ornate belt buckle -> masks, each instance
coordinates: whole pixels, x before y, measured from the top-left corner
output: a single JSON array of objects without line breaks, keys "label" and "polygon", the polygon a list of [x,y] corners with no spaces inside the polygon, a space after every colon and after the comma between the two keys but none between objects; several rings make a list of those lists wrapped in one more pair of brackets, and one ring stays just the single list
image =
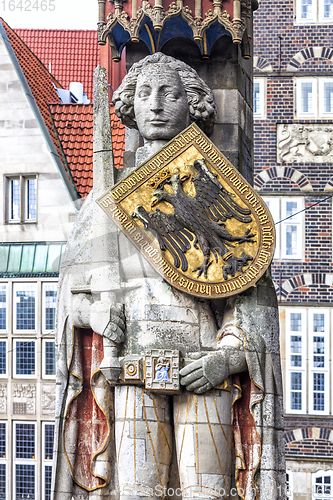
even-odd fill
[{"label": "ornate belt buckle", "polygon": [[128,384],[134,384],[139,385],[144,383],[142,364],[142,358],[137,357],[133,357],[128,358],[126,357],[122,364],[122,373],[120,378],[120,382]]},{"label": "ornate belt buckle", "polygon": [[144,368],[145,378],[145,389],[159,392],[176,394],[181,392],[179,376],[180,362],[180,353],[178,350],[164,349],[150,349],[145,352]]}]

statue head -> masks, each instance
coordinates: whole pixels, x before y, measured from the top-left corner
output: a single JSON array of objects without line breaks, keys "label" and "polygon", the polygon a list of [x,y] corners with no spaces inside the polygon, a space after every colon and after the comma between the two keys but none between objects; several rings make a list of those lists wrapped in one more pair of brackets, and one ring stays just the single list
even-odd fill
[{"label": "statue head", "polygon": [[170,140],[192,122],[196,122],[206,133],[211,132],[216,114],[216,108],[213,93],[193,68],[181,61],[161,53],[156,53],[143,59],[132,66],[119,88],[113,93],[113,102],[115,106],[115,112],[125,125],[131,128],[137,128],[145,140]]}]

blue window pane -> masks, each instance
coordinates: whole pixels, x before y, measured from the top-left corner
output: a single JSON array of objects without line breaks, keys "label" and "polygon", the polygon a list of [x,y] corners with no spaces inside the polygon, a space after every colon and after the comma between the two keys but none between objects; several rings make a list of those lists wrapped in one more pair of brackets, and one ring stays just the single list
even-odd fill
[{"label": "blue window pane", "polygon": [[301,410],[302,408],[302,393],[300,392],[292,392],[291,395],[291,409],[296,410]]},{"label": "blue window pane", "polygon": [[33,424],[20,423],[16,423],[16,443],[15,454],[16,458],[27,459],[35,459],[35,425]]},{"label": "blue window pane", "polygon": [[291,313],[290,316],[290,327],[291,331],[301,331],[302,329],[302,315],[299,313]]},{"label": "blue window pane", "polygon": [[28,285],[19,290],[16,291],[16,330],[35,330],[35,291],[34,287]]},{"label": "blue window pane", "polygon": [[6,362],[7,358],[6,353],[6,342],[4,341],[0,341],[0,374],[5,375],[6,373]]},{"label": "blue window pane", "polygon": [[52,424],[46,424],[44,430],[45,433],[44,438],[44,459],[47,460],[51,460],[53,459],[53,455],[54,435],[54,425]]},{"label": "blue window pane", "polygon": [[303,82],[301,85],[301,109],[302,113],[313,113],[313,98],[312,83],[310,82]]},{"label": "blue window pane", "polygon": [[16,375],[35,375],[35,342],[31,341],[16,341]]},{"label": "blue window pane", "polygon": [[13,220],[20,220],[20,180],[18,179],[14,179],[10,180],[10,190],[11,194],[10,207],[10,219]]},{"label": "blue window pane", "polygon": [[312,6],[312,0],[301,0],[301,18],[304,19],[311,19],[313,10],[312,12],[313,7]]},{"label": "blue window pane", "polygon": [[46,330],[54,330],[55,326],[55,313],[56,309],[57,291],[57,285],[45,285],[45,326]]},{"label": "blue window pane", "polygon": [[31,500],[35,500],[35,465],[20,464],[16,464],[15,469],[15,500],[24,500],[28,499]]},{"label": "blue window pane", "polygon": [[0,464],[0,500],[6,500],[6,465],[4,464]]},{"label": "blue window pane", "polygon": [[333,0],[324,0],[324,18],[328,20],[333,18]]},{"label": "blue window pane", "polygon": [[27,211],[26,215],[26,219],[29,220],[36,220],[37,208],[37,198],[36,183],[36,179],[32,178],[34,179],[27,179],[26,182]]},{"label": "blue window pane", "polygon": [[254,82],[254,94],[253,98],[254,110],[254,114],[261,114],[260,103],[260,86],[259,82]]},{"label": "blue window pane", "polygon": [[286,255],[289,256],[297,255],[297,226],[287,225],[286,228]]},{"label": "blue window pane", "polygon": [[0,423],[0,458],[6,458],[6,424],[4,423]]},{"label": "blue window pane", "polygon": [[293,372],[292,374],[291,372],[291,409],[296,410],[301,410],[302,408],[302,373]]},{"label": "blue window pane", "polygon": [[313,359],[314,367],[318,367],[323,368],[325,367],[325,341],[324,337],[318,336],[314,336],[313,339],[313,352],[314,354]]},{"label": "blue window pane", "polygon": [[44,500],[50,500],[51,496],[51,488],[52,470],[52,466],[45,466],[44,473]]},{"label": "blue window pane", "polygon": [[325,315],[323,314],[317,314],[317,313],[313,315],[313,331],[316,332],[324,332],[325,330]]},{"label": "blue window pane", "polygon": [[0,330],[6,330],[7,327],[6,320],[7,303],[6,298],[6,290],[7,290],[5,285],[0,285]]},{"label": "blue window pane", "polygon": [[55,375],[56,370],[55,357],[55,342],[53,341],[46,341],[45,344],[45,375],[51,375],[49,376]]}]

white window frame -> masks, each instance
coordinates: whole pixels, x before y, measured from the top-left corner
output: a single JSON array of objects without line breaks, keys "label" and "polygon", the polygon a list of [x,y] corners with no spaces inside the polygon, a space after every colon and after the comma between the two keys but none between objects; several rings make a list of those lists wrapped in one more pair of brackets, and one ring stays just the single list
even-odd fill
[{"label": "white window frame", "polygon": [[287,469],[286,470],[286,477],[288,474],[289,480],[289,482],[287,482],[287,476],[286,479],[286,496],[287,500],[293,500],[293,473],[291,470]]},{"label": "white window frame", "polygon": [[0,420],[0,424],[4,424],[5,426],[5,456],[4,456],[0,454],[0,464],[5,465],[6,476],[5,479],[5,485],[6,491],[5,498],[8,498],[9,493],[8,466],[8,435],[7,430],[8,426],[6,421]]},{"label": "white window frame", "polygon": [[[331,112],[324,112],[324,102],[323,98],[324,92],[324,83],[329,82],[333,83],[333,77],[318,77],[308,78],[298,77],[294,79],[295,87],[295,117],[305,119],[305,118],[314,119],[332,119],[333,115],[333,111]],[[313,87],[313,112],[303,112],[301,109],[301,91],[302,83],[312,83]],[[333,19],[332,22],[333,25]]]},{"label": "white window frame", "polygon": [[[304,257],[304,212],[300,211],[304,209],[304,197],[284,197],[280,199],[281,201],[281,220],[284,221],[277,225],[281,226],[280,230],[281,234],[281,247],[280,251],[281,259],[288,260],[302,260]],[[286,248],[287,231],[287,227],[292,225],[297,227],[297,241],[296,254],[291,256],[287,255]],[[286,204],[291,201],[296,202],[297,204],[296,212],[294,212],[299,214],[285,220],[287,217]]]},{"label": "white window frame", "polygon": [[301,4],[301,0],[295,0],[296,20],[296,24],[304,25],[316,23],[317,19],[317,0],[312,0],[313,14],[311,18],[307,18],[305,19],[301,17],[301,9],[302,5]]},{"label": "white window frame", "polygon": [[[279,197],[262,197],[267,206],[272,216],[274,223],[275,224],[281,220],[280,207],[281,203]],[[282,257],[280,256],[281,238],[281,224],[277,224],[275,227],[275,231],[276,245],[274,255],[274,260],[278,260]]]},{"label": "white window frame", "polygon": [[[6,182],[4,183],[5,187],[6,210],[5,219],[6,223],[14,224],[21,223],[37,223],[38,197],[38,176],[35,174],[25,174],[23,175],[5,175]],[[11,197],[11,180],[20,180],[20,216],[17,218],[12,218],[11,213],[12,200]],[[26,182],[31,179],[35,179],[36,183],[36,217],[29,219],[28,216],[28,211],[27,202],[28,204],[27,187],[28,183]]]},{"label": "white window frame", "polygon": [[[2,282],[0,282],[0,287],[5,287],[6,289],[6,308],[5,306],[6,312],[6,327],[7,328],[3,329],[0,328],[0,333],[4,333],[8,332],[9,328],[8,329],[9,313],[9,290],[8,283]],[[3,304],[2,302],[1,304]]]},{"label": "white window frame", "polygon": [[[16,495],[16,465],[33,465],[35,472],[35,495],[37,498],[37,455],[38,451],[37,446],[37,433],[36,422],[32,421],[14,421],[13,424],[13,499]],[[19,424],[28,424],[34,426],[34,444],[35,454],[33,458],[16,458],[16,443],[17,439],[16,438],[16,426]]]},{"label": "white window frame", "polygon": [[[329,500],[333,499],[333,470],[323,470],[321,469],[311,474],[312,480],[312,494],[311,496],[312,500],[321,500],[324,498],[328,500]],[[321,493],[316,494],[316,479],[325,476],[329,476],[331,479],[330,487],[331,485],[331,491],[330,495],[323,494],[323,492]]]},{"label": "white window frame", "polygon": [[53,339],[43,339],[42,346],[42,350],[43,354],[42,359],[42,378],[45,379],[55,379],[56,374],[52,375],[50,375],[46,374],[46,344],[49,343],[53,343],[55,347],[55,340]]},{"label": "white window frame", "polygon": [[1,338],[0,336],[0,342],[4,342],[5,344],[5,352],[6,366],[6,370],[4,374],[3,375],[0,371],[0,378],[7,378],[8,376],[8,364],[9,360],[8,353],[8,342],[6,338]]},{"label": "white window frame", "polygon": [[324,16],[324,4],[323,0],[319,0],[318,19],[320,23],[327,24],[333,24],[333,16],[327,20]]},{"label": "white window frame", "polygon": [[267,91],[266,89],[267,87],[265,78],[257,78],[255,77],[253,81],[253,97],[254,95],[254,84],[257,83],[259,84],[259,112],[255,113],[254,108],[254,102],[253,105],[253,115],[254,119],[265,119],[266,117],[266,111]]},{"label": "white window frame", "polygon": [[311,18],[305,19],[301,17],[301,0],[295,0],[295,25],[311,25],[318,24],[316,25],[323,24],[333,24],[333,17],[328,19],[324,17],[324,0],[312,0],[313,10],[313,14]]},{"label": "white window frame", "polygon": [[[316,118],[318,115],[318,83],[317,78],[295,78],[296,88],[296,100],[295,98],[296,105],[296,116],[299,118]],[[301,90],[304,83],[312,83],[313,103],[313,108],[312,112],[306,112],[302,111],[302,94]]]},{"label": "white window frame", "polygon": [[[275,224],[276,246],[274,256],[274,260],[295,261],[295,260],[300,261],[304,260],[305,252],[304,229],[304,212],[300,211],[304,209],[304,197],[289,197],[285,196],[283,197],[263,197],[263,198],[271,213]],[[287,255],[286,241],[287,229],[289,225],[297,226],[297,240],[296,255]],[[284,221],[286,218],[286,204],[291,201],[296,202],[297,206],[296,212],[302,212],[297,215]]]},{"label": "white window frame", "polygon": [[[37,333],[37,323],[38,299],[39,301],[37,283],[31,282],[14,282],[13,293],[13,302],[14,316],[14,320],[13,329],[14,333]],[[28,330],[21,329],[17,329],[17,310],[16,303],[17,305],[16,294],[17,291],[24,291],[25,286],[33,287],[35,294],[35,329],[26,329]]]},{"label": "white window frame", "polygon": [[43,332],[47,333],[54,332],[54,329],[52,330],[46,328],[46,296],[47,286],[51,285],[55,287],[57,290],[58,284],[58,282],[43,282],[42,287],[43,291],[42,292],[42,318]]},{"label": "white window frame", "polygon": [[49,458],[45,457],[45,426],[48,425],[52,425],[54,429],[55,425],[53,422],[43,422],[42,425],[42,477],[42,499],[45,500],[45,470],[46,466],[48,466],[52,467],[53,459],[54,458]]},{"label": "white window frame", "polygon": [[[286,374],[287,372],[286,380],[286,412],[292,414],[302,414],[306,413],[307,399],[307,346],[306,323],[307,318],[305,313],[307,312],[305,308],[290,308],[286,308],[286,352]],[[301,409],[291,409],[291,373],[302,373],[302,387],[301,391],[302,397],[302,404]],[[300,336],[302,344],[301,349],[302,362],[301,366],[297,367],[291,365],[291,355],[293,354],[291,351],[291,336],[293,335]],[[301,314],[301,318],[302,326],[301,331],[292,331],[290,328],[290,317],[292,313]]]},{"label": "white window frame", "polygon": [[[329,348],[330,326],[330,315],[328,309],[320,308],[308,308],[308,333],[309,351],[308,349],[309,357],[309,414],[328,415],[329,413],[330,388],[329,371]],[[324,382],[325,388],[324,395],[325,397],[324,410],[314,410],[313,406],[314,404],[314,399],[313,376],[314,373],[320,373],[324,375]],[[319,336],[324,337],[324,368],[315,367],[313,361],[313,336]],[[314,314],[324,314],[325,329],[324,332],[317,333],[313,332],[313,320]]]},{"label": "white window frame", "polygon": [[[14,355],[12,356],[13,360],[13,376],[14,378],[25,379],[36,379],[37,377],[37,358],[36,339],[30,338],[17,338],[13,339],[13,353]],[[18,342],[22,342],[33,343],[35,347],[35,373],[33,374],[18,374],[16,368],[17,370],[16,362],[17,344]]]},{"label": "white window frame", "polygon": [[[324,109],[324,84],[327,83],[333,83],[333,78],[323,77],[322,78],[318,78],[318,101],[319,99],[318,107],[319,105],[318,112],[318,116],[324,118],[332,118],[333,116],[333,110],[330,112],[326,112]],[[323,96],[320,99],[319,96]],[[333,25],[333,21],[332,19],[332,23]]]}]

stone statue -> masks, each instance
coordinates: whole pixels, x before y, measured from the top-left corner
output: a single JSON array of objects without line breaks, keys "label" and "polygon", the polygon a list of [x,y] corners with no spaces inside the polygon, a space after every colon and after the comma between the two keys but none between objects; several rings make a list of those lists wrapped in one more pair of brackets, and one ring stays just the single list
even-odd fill
[{"label": "stone statue", "polygon": [[[93,204],[90,194],[78,216],[62,264],[59,293],[57,329],[57,423],[53,500],[112,498],[124,500],[166,497],[196,499],[223,498],[227,499],[268,500],[284,498],[284,447],[282,414],[283,408],[279,348],[278,312],[275,292],[270,276],[266,275],[252,289],[226,300],[201,300],[176,290],[158,275],[121,233],[112,238],[118,238],[120,285],[114,292],[114,303],[103,301],[89,289],[94,273],[90,240]],[[173,58],[157,53],[134,64],[113,97],[117,114],[128,127],[138,128],[145,144],[138,153],[140,163],[195,120],[207,133],[212,129],[215,113],[214,95],[191,67]],[[144,356],[146,350],[158,350],[157,380],[168,380],[169,367],[164,350],[179,351],[184,366],[180,372],[183,389],[181,394],[173,396],[144,389],[141,384],[109,383],[99,369],[103,356],[103,336],[117,345],[119,361]],[[110,240],[110,253],[115,245]]]}]

